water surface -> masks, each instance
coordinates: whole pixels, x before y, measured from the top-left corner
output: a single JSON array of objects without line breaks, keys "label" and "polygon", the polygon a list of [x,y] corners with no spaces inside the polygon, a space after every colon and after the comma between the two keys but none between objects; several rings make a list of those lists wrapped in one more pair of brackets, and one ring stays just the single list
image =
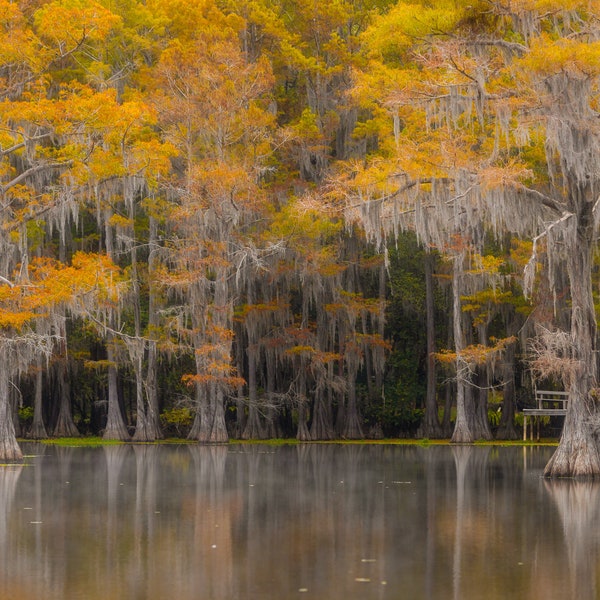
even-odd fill
[{"label": "water surface", "polygon": [[540,474],[552,448],[347,445],[254,446],[110,446],[99,448],[62,448],[25,444],[24,451],[32,455],[24,466],[0,467],[0,598],[20,599],[187,600],[235,599],[252,600],[455,599],[459,600],[596,598],[599,563],[600,488],[598,484],[543,480]]}]

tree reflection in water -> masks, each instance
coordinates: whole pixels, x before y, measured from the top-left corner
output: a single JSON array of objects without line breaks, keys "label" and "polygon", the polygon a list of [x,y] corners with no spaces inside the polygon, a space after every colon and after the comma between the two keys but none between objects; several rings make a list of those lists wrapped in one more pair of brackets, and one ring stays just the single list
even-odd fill
[{"label": "tree reflection in water", "polygon": [[600,482],[590,480],[554,479],[544,480],[545,488],[557,507],[563,527],[565,544],[567,549],[568,569],[570,588],[570,597],[580,599],[598,599],[597,579],[600,519]]},{"label": "tree reflection in water", "polygon": [[7,556],[10,520],[17,483],[24,467],[21,463],[13,465],[6,465],[0,466],[0,593],[0,597],[5,598],[15,598],[26,597],[18,595],[24,591],[18,585],[14,585],[11,581],[9,569],[10,561],[10,557]]},{"label": "tree reflection in water", "polygon": [[291,600],[301,595],[305,599],[352,600],[440,599],[533,600],[593,599],[597,591],[599,492],[595,484],[567,481],[545,482],[540,476],[552,449],[520,448],[314,444],[289,445],[157,446],[143,444],[84,448],[48,448],[22,467],[0,467],[0,598],[59,600],[162,600],[166,598],[216,600]]}]

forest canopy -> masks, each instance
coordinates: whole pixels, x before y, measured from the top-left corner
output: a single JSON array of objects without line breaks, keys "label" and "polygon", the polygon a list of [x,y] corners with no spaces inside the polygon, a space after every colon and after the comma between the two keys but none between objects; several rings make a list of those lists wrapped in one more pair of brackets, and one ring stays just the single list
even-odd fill
[{"label": "forest canopy", "polygon": [[19,459],[18,434],[34,438],[99,433],[108,439],[147,441],[183,434],[201,442],[292,436],[304,441],[392,436],[452,437],[455,442],[517,437],[517,412],[531,403],[536,384],[569,391],[569,408],[559,448],[547,469],[547,475],[599,475],[596,332],[599,159],[600,3],[586,0],[441,1],[151,0],[0,0],[0,454]]}]

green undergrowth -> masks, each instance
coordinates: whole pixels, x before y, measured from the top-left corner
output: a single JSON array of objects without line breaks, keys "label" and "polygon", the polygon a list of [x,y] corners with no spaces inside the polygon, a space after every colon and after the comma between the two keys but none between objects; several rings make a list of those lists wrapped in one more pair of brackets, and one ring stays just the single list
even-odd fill
[{"label": "green undergrowth", "polygon": [[[41,440],[37,440],[41,443],[49,445],[76,447],[83,446],[87,447],[124,444],[125,443],[117,440],[106,440],[100,437],[93,436],[91,437],[76,437],[52,438]],[[31,440],[22,440],[26,442]]]}]

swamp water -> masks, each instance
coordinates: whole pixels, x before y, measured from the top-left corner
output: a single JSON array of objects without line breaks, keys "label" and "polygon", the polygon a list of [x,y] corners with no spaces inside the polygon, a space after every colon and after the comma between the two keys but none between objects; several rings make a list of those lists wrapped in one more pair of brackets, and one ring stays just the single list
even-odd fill
[{"label": "swamp water", "polygon": [[600,561],[600,484],[565,481],[547,482],[540,476],[553,448],[307,444],[303,445],[156,446],[148,445],[71,448],[22,444],[29,457],[23,466],[0,466],[0,598],[15,600],[107,600],[278,600],[461,599],[596,599]]}]

